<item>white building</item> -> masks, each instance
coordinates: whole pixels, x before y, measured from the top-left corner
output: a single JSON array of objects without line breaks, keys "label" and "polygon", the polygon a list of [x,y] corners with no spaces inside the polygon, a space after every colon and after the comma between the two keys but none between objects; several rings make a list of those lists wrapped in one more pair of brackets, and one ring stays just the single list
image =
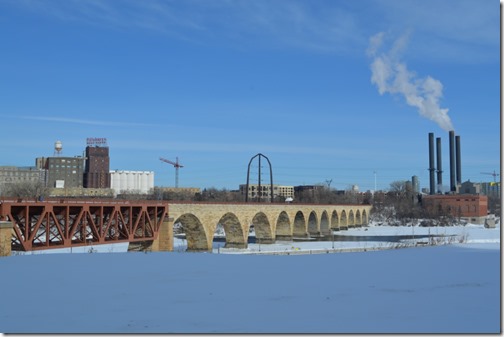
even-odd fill
[{"label": "white building", "polygon": [[137,193],[146,194],[154,187],[154,171],[132,171],[116,170],[114,171],[110,171],[111,179],[111,187],[114,191],[115,195],[122,193],[129,192]]}]

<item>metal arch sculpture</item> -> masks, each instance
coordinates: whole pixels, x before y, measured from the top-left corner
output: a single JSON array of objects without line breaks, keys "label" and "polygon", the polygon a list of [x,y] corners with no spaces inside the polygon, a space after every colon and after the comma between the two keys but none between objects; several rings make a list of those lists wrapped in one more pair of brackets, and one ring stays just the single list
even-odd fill
[{"label": "metal arch sculpture", "polygon": [[260,153],[258,153],[250,159],[248,166],[247,175],[246,191],[245,196],[245,202],[248,202],[249,187],[250,169],[251,164],[253,160],[257,157],[259,157],[258,182],[258,187],[259,195],[258,202],[262,201],[261,200],[261,192],[262,194],[261,187],[261,157],[264,157],[267,161],[269,165],[270,175],[270,188],[271,202],[272,204],[274,200],[273,179],[272,168],[271,163],[267,157]]}]

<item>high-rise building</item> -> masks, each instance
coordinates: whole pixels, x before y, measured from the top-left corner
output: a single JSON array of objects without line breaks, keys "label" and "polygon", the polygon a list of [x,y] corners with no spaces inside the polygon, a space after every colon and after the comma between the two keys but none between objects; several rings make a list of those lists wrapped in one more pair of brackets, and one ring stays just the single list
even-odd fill
[{"label": "high-rise building", "polygon": [[110,188],[110,165],[109,148],[106,146],[87,146],[85,153],[86,157],[86,161],[84,173],[84,188]]}]

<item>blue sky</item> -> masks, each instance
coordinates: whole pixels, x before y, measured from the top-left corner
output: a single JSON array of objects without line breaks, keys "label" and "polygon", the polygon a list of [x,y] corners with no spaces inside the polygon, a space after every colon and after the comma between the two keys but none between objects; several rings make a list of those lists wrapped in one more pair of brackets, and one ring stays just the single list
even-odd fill
[{"label": "blue sky", "polygon": [[174,186],[175,170],[158,157],[181,161],[180,178],[181,187],[212,187],[234,189],[246,181],[248,161],[259,152],[267,156],[272,163],[274,183],[285,185],[317,184],[331,180],[331,187],[343,190],[356,183],[362,191],[374,189],[376,175],[377,189],[387,189],[392,181],[409,180],[416,174],[422,187],[428,187],[428,132],[442,138],[444,182],[449,184],[448,128],[461,136],[462,181],[492,181],[492,176],[480,173],[500,171],[500,24],[498,1],[478,0],[398,0],[210,1],[159,1],[1,0],[0,5],[0,78],[2,134],[0,165],[33,166],[36,157],[53,155],[54,141],[62,140],[64,156],[82,155],[88,137],[107,138],[111,157],[111,169],[155,171],[155,185]]}]

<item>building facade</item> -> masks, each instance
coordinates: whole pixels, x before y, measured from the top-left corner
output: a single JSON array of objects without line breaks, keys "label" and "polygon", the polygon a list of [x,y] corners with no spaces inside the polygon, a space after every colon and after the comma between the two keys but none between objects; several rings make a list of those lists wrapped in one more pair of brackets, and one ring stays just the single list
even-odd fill
[{"label": "building facade", "polygon": [[0,188],[4,188],[12,184],[29,182],[30,183],[36,183],[41,182],[45,187],[46,174],[46,170],[35,167],[26,167],[4,166],[0,166]]},{"label": "building facade", "polygon": [[84,188],[111,188],[110,165],[109,148],[106,146],[87,146],[85,151],[86,161],[84,173]]},{"label": "building facade", "polygon": [[[274,199],[279,198],[294,198],[294,186],[273,185],[273,192],[270,184],[263,184],[259,186],[258,184],[248,184],[248,199],[253,200],[259,199],[267,201],[271,200],[272,192]],[[245,196],[247,192],[247,185],[245,184],[239,185],[240,195]]]},{"label": "building facade", "polygon": [[425,195],[422,199],[422,206],[430,212],[434,214],[449,214],[454,217],[463,219],[469,222],[483,225],[488,214],[488,200],[487,196],[475,194],[456,194],[454,195]]},{"label": "building facade", "polygon": [[53,188],[74,188],[83,187],[84,157],[48,157],[39,161],[45,164],[45,169],[47,170],[46,187]]}]

